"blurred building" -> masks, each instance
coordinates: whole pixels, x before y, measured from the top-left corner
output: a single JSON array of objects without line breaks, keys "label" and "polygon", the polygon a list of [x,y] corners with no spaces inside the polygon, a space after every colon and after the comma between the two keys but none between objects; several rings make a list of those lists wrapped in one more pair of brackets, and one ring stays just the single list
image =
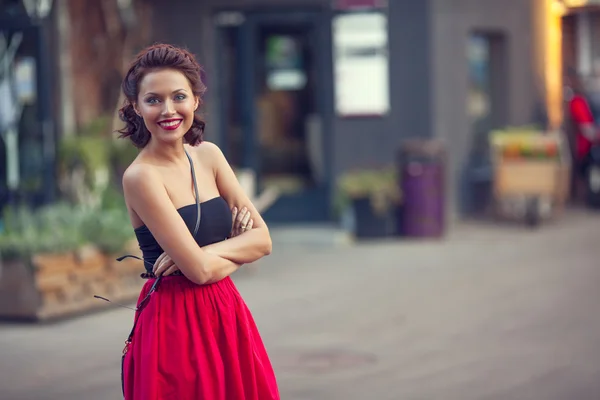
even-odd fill
[{"label": "blurred building", "polygon": [[563,45],[563,60],[565,68],[572,68],[578,72],[581,76],[586,77],[592,75],[595,60],[600,60],[600,0],[563,0],[564,14],[562,19]]},{"label": "blurred building", "polygon": [[56,160],[56,130],[54,124],[56,105],[52,100],[54,63],[52,52],[53,37],[50,33],[53,22],[48,16],[51,12],[52,1],[44,0],[23,1],[19,0],[5,0],[0,2],[0,207],[10,201],[25,201],[31,204],[38,204],[54,201],[56,197],[56,178],[54,165]]},{"label": "blurred building", "polygon": [[220,144],[235,166],[256,170],[259,186],[276,185],[286,193],[265,214],[271,220],[324,220],[329,218],[331,207],[330,195],[337,175],[347,170],[392,164],[400,141],[410,138],[441,138],[449,145],[449,207],[458,210],[459,188],[465,172],[465,165],[485,132],[494,127],[530,123],[542,92],[537,86],[532,65],[535,44],[533,40],[534,2],[519,0],[335,0],[284,1],[280,0],[211,0],[196,2],[163,0],[155,2],[155,39],[185,45],[198,55],[206,70],[209,89],[207,95],[208,136]]},{"label": "blurred building", "polygon": [[[560,63],[556,63],[556,37],[547,35],[554,30],[554,0],[155,0],[143,4],[152,8],[152,21],[141,26],[151,28],[148,42],[168,42],[188,47],[205,67],[208,90],[205,100],[208,139],[219,144],[234,167],[254,171],[258,191],[274,187],[282,194],[264,214],[269,221],[324,221],[330,219],[336,178],[347,170],[393,165],[400,142],[406,138],[443,139],[448,146],[448,209],[458,214],[470,163],[485,153],[485,133],[498,126],[526,124],[536,120],[536,109],[547,109],[555,125],[560,88]],[[70,134],[76,124],[91,120],[104,101],[113,97],[120,61],[110,64],[122,43],[119,35],[103,40],[100,33],[115,25],[93,19],[102,11],[94,10],[101,2],[78,0],[55,0],[51,20],[57,37],[49,44],[57,48],[53,115],[62,134]],[[112,20],[132,21],[131,14],[121,10]],[[70,4],[71,29],[67,29],[64,4]],[[110,76],[102,77],[100,72],[109,70]],[[133,2],[114,1],[121,6]],[[106,54],[102,63],[97,54]]]}]

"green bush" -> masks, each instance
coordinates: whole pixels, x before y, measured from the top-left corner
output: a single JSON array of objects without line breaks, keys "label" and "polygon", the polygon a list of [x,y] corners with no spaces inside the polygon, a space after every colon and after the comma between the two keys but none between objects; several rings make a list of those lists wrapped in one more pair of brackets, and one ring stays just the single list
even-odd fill
[{"label": "green bush", "polygon": [[342,175],[338,180],[336,185],[335,208],[338,213],[340,213],[349,206],[350,202],[354,199],[369,198],[374,211],[377,213],[386,213],[391,207],[400,202],[401,198],[397,173],[393,167],[387,167],[379,169],[368,169],[351,171]]},{"label": "green bush", "polygon": [[122,251],[129,240],[134,237],[123,196],[117,189],[120,185],[120,175],[136,156],[139,151],[130,144],[116,139],[110,128],[111,118],[102,117],[93,121],[82,129],[75,135],[61,140],[59,147],[59,162],[61,195],[66,201],[34,210],[28,207],[11,207],[4,210],[3,224],[5,229],[0,233],[0,256],[5,259],[27,257],[37,253],[60,253],[75,250],[86,244],[93,244],[103,252],[113,254]]},{"label": "green bush", "polygon": [[4,230],[0,236],[0,253],[3,258],[12,258],[25,257],[38,253],[57,253],[74,250],[85,243],[81,234],[80,227],[84,217],[84,210],[61,203],[34,211],[26,207],[7,208],[4,213]]},{"label": "green bush", "polygon": [[121,201],[117,200],[118,194],[106,192],[101,204],[97,207],[89,207],[64,203],[58,203],[35,210],[24,207],[6,209],[4,213],[4,230],[0,235],[0,254],[3,259],[10,259],[28,257],[34,254],[43,253],[59,253],[77,250],[87,244],[92,244],[98,247],[103,252],[113,254],[123,250],[127,242],[133,237],[133,233],[124,202],[121,196]]},{"label": "green bush", "polygon": [[104,194],[100,207],[96,210],[92,210],[88,212],[81,226],[81,230],[85,235],[86,240],[96,246],[102,251],[108,254],[114,254],[123,251],[127,241],[132,238],[133,232],[125,203],[121,194],[114,190],[107,190]]}]

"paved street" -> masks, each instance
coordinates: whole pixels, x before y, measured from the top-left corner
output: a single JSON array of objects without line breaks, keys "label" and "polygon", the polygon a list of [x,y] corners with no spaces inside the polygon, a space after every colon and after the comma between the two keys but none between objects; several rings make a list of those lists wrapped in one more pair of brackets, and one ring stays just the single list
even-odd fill
[{"label": "paved street", "polygon": [[[255,316],[277,372],[283,400],[600,400],[600,216],[573,211],[560,221],[532,232],[518,227],[468,224],[457,227],[445,242],[383,242],[350,247],[283,243],[275,247],[275,253],[253,270],[238,273],[236,281]],[[0,400],[101,400],[120,398],[119,366],[120,352],[132,318],[132,311],[119,309],[43,326],[19,325],[0,325]]]}]

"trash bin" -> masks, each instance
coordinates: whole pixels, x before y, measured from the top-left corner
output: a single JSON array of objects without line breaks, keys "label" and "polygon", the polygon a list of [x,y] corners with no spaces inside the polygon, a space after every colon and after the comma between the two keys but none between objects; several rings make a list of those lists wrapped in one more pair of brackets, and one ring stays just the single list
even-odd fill
[{"label": "trash bin", "polygon": [[407,237],[442,237],[445,233],[445,206],[446,202],[445,189],[445,160],[446,156],[444,147],[441,142],[434,140],[411,140],[403,143],[399,151],[397,160],[398,164],[402,197],[402,206],[399,214],[399,235]]}]

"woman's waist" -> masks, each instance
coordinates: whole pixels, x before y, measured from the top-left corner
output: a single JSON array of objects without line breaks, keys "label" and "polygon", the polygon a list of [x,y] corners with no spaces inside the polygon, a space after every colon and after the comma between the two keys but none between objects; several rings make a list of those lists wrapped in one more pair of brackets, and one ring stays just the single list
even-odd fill
[{"label": "woman's waist", "polygon": [[[138,306],[148,297],[147,304],[139,315],[143,325],[145,320],[155,324],[156,319],[170,319],[177,315],[181,316],[189,313],[200,314],[218,313],[222,310],[232,309],[245,303],[231,278],[227,277],[217,282],[205,285],[199,285],[192,282],[183,276],[174,276],[170,275],[161,278],[152,294],[147,297],[157,279],[148,279],[141,291],[138,301]],[[170,310],[166,313],[161,313],[161,310]]]},{"label": "woman's waist", "polygon": [[[147,267],[145,272],[139,275],[143,279],[155,279],[158,277],[152,272],[152,268]],[[179,270],[176,270],[171,274],[162,278],[166,278],[170,276],[181,276],[185,277],[183,273]]]},{"label": "woman's waist", "polygon": [[[231,277],[226,277],[219,281],[213,283],[201,285],[193,282],[180,273],[161,277],[156,288],[157,292],[181,292],[189,290],[198,291],[222,291],[231,292],[232,290],[237,294],[237,289],[232,280]],[[157,278],[153,277],[148,277],[142,290],[143,293],[149,291],[155,283]]]}]

